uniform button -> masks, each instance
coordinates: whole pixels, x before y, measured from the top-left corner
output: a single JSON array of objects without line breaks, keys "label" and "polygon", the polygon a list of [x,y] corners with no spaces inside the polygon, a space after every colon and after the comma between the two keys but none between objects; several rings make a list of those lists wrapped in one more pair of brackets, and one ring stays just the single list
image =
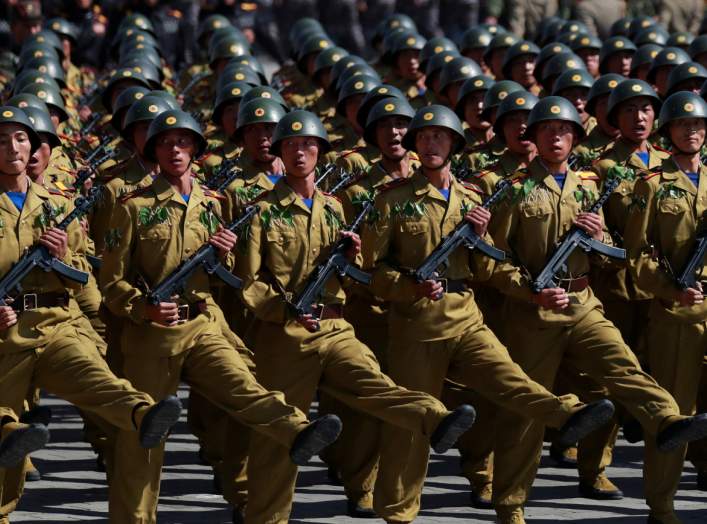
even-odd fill
[{"label": "uniform button", "polygon": [[566,204],[566,200],[564,199],[562,199],[561,202],[562,204]]},{"label": "uniform button", "polygon": [[190,251],[190,248],[186,248],[185,251],[186,253],[190,253],[191,249]]}]

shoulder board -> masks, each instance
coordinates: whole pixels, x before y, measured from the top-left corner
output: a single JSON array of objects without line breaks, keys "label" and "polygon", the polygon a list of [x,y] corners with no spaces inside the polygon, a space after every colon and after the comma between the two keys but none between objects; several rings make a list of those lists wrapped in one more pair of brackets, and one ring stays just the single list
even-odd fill
[{"label": "shoulder board", "polygon": [[331,193],[323,192],[322,190],[322,194],[328,197],[332,198],[341,203],[342,202],[340,198],[335,195]]},{"label": "shoulder board", "polygon": [[379,187],[378,189],[381,193],[407,184],[411,182],[411,176],[406,178],[399,178],[392,181]]},{"label": "shoulder board", "polygon": [[183,15],[182,15],[181,11],[180,11],[176,9],[170,9],[168,13],[171,17],[179,19],[181,19]]},{"label": "shoulder board", "polygon": [[654,178],[654,177],[662,175],[663,171],[662,167],[661,166],[657,166],[648,171],[643,171],[641,174],[641,178],[644,180],[648,180]]},{"label": "shoulder board", "polygon": [[410,160],[419,161],[419,157],[416,152],[410,150],[409,155]]},{"label": "shoulder board", "polygon": [[348,188],[356,184],[363,179],[367,177],[368,173],[367,172],[363,172],[356,175],[344,185],[344,189]]},{"label": "shoulder board", "polygon": [[498,166],[498,162],[494,164],[489,166],[479,171],[472,173],[472,176],[476,178],[482,178],[489,174],[493,173],[493,170]]},{"label": "shoulder board", "polygon": [[468,153],[474,153],[479,152],[489,147],[489,144],[488,144],[484,142],[481,143],[467,148]]},{"label": "shoulder board", "polygon": [[47,192],[51,195],[57,196],[61,196],[65,198],[70,199],[71,197],[59,189],[53,188],[49,187],[51,188],[47,188]]},{"label": "shoulder board", "polygon": [[669,155],[672,156],[672,152],[661,147],[657,145],[653,144],[652,145],[655,150],[656,150]]},{"label": "shoulder board", "polygon": [[477,185],[466,181],[460,181],[461,185],[467,189],[468,189],[479,194],[484,194],[484,193],[481,188]]},{"label": "shoulder board", "polygon": [[75,193],[75,188],[71,187],[66,187],[62,182],[58,181],[57,180],[54,184],[60,191],[65,192]]},{"label": "shoulder board", "polygon": [[529,173],[525,171],[518,171],[512,175],[511,180],[513,184],[522,182],[524,180],[529,176]]},{"label": "shoulder board", "polygon": [[141,187],[129,192],[122,196],[119,200],[122,203],[124,203],[131,199],[142,195],[149,191],[152,185]]},{"label": "shoulder board", "polygon": [[202,190],[205,196],[218,199],[221,200],[225,200],[226,198],[225,196],[218,192],[207,188],[202,186]]},{"label": "shoulder board", "polygon": [[352,149],[344,151],[340,154],[340,158],[345,158],[349,156],[354,153],[358,153],[365,148],[358,146],[360,147],[355,147]]},{"label": "shoulder board", "polygon": [[594,181],[600,181],[600,177],[595,173],[590,171],[582,171],[577,173],[577,174],[581,180]]},{"label": "shoulder board", "polygon": [[254,198],[248,202],[248,205],[251,205],[261,201],[262,199],[263,201],[265,197],[271,193],[271,190],[266,190],[264,191],[263,191],[258,195]]}]

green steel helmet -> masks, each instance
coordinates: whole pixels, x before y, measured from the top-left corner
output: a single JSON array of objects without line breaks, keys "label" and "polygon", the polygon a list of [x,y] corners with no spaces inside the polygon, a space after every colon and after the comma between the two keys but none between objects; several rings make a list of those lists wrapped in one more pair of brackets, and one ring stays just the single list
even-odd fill
[{"label": "green steel helmet", "polygon": [[538,78],[542,76],[542,72],[547,62],[555,56],[561,53],[571,52],[570,48],[566,45],[558,42],[554,42],[544,46],[540,51],[540,52],[536,59],[534,74]]},{"label": "green steel helmet", "polygon": [[416,151],[415,136],[420,129],[428,127],[441,127],[447,129],[452,132],[456,140],[451,153],[458,153],[464,146],[466,141],[463,127],[461,121],[453,111],[446,106],[438,105],[431,105],[419,109],[415,114],[411,122],[407,132],[403,138],[402,144],[404,148],[410,151]]},{"label": "green steel helmet", "polygon": [[331,87],[333,90],[338,83],[338,80],[343,73],[348,69],[355,66],[368,66],[367,62],[362,57],[355,55],[350,55],[350,54],[343,57],[332,66],[330,74]]},{"label": "green steel helmet", "polygon": [[141,85],[149,89],[152,88],[151,84],[143,74],[139,73],[130,67],[121,67],[114,71],[111,75],[102,93],[101,98],[103,106],[110,111],[112,111],[111,102],[112,92],[120,82],[131,82],[137,85]]},{"label": "green steel helmet", "polygon": [[357,75],[359,76],[352,77],[343,85],[339,92],[336,107],[337,112],[341,115],[345,115],[345,108],[346,100],[357,95],[362,95],[364,96],[380,84],[380,78],[368,75]]},{"label": "green steel helmet", "polygon": [[149,91],[148,95],[160,98],[166,102],[169,105],[171,109],[180,109],[181,107],[179,103],[173,94],[167,91],[163,90],[153,90],[155,89]]},{"label": "green steel helmet", "polygon": [[389,51],[391,58],[405,50],[416,50],[422,52],[427,42],[427,41],[422,35],[410,33],[403,33],[392,41]]},{"label": "green steel helmet", "polygon": [[27,93],[21,93],[12,97],[7,101],[6,105],[17,107],[23,109],[30,107],[39,109],[48,113],[49,111],[48,107],[45,102],[35,95]]},{"label": "green steel helmet", "polygon": [[79,33],[78,28],[71,22],[63,18],[53,18],[46,21],[45,27],[60,36],[69,39],[74,45],[77,42]]},{"label": "green steel helmet", "polygon": [[658,24],[652,17],[648,16],[639,16],[631,19],[629,24],[627,36],[631,39],[635,38],[635,36],[643,30]]},{"label": "green steel helmet", "polygon": [[118,49],[117,56],[118,60],[121,60],[128,55],[132,54],[140,56],[140,55],[145,54],[145,59],[149,55],[151,60],[154,60],[153,55],[157,55],[156,67],[162,67],[162,58],[161,50],[156,45],[140,43],[130,40],[132,41],[126,41],[121,44]]},{"label": "green steel helmet", "polygon": [[20,125],[24,127],[30,139],[32,153],[40,147],[41,143],[40,138],[31,121],[24,111],[25,110],[10,106],[0,106],[0,124],[7,124],[11,123]]},{"label": "green steel helmet", "polygon": [[695,35],[690,32],[686,31],[678,31],[670,34],[670,36],[665,44],[668,46],[680,47],[687,50],[691,44],[695,39]]},{"label": "green steel helmet", "polygon": [[666,47],[661,50],[655,58],[648,72],[647,81],[654,84],[657,71],[662,67],[674,67],[690,61],[691,59],[687,52],[680,48],[676,47]]},{"label": "green steel helmet", "polygon": [[36,83],[32,83],[24,86],[17,94],[24,93],[32,94],[43,100],[50,110],[53,109],[59,113],[61,122],[68,120],[69,116],[67,112],[63,98],[59,90],[46,84]]},{"label": "green steel helmet", "polygon": [[631,63],[630,72],[631,76],[634,76],[637,70],[642,66],[652,64],[657,55],[662,51],[663,47],[655,44],[645,44],[639,48],[633,56]]},{"label": "green steel helmet", "polygon": [[260,123],[267,124],[277,124],[287,113],[280,104],[271,99],[263,98],[254,99],[247,103],[241,103],[238,113],[236,130],[234,136],[235,139],[240,139],[242,130],[247,126]]},{"label": "green steel helmet", "polygon": [[197,31],[197,41],[201,42],[212,33],[217,30],[231,25],[230,21],[225,16],[218,14],[214,14],[206,17],[199,23]]},{"label": "green steel helmet", "polygon": [[451,39],[444,37],[434,37],[426,42],[420,53],[420,70],[425,70],[427,63],[433,56],[446,51],[459,51],[457,46]]},{"label": "green steel helmet", "polygon": [[45,85],[60,92],[61,88],[57,82],[46,73],[42,73],[36,70],[27,70],[19,73],[13,83],[13,92],[16,93],[21,91],[28,85],[35,83]]},{"label": "green steel helmet", "polygon": [[485,120],[489,120],[491,115],[492,110],[496,109],[505,98],[510,94],[517,91],[524,91],[524,88],[516,82],[508,80],[502,80],[493,84],[487,91],[483,100],[483,107],[482,116]]},{"label": "green steel helmet", "polygon": [[357,121],[361,128],[365,128],[370,110],[379,101],[385,98],[390,98],[407,99],[404,93],[398,88],[392,85],[379,83],[365,95],[359,107],[357,114]]},{"label": "green steel helmet", "polygon": [[627,16],[615,21],[610,27],[610,36],[627,36],[632,18]]},{"label": "green steel helmet", "polygon": [[114,54],[123,47],[137,47],[142,45],[157,48],[160,46],[154,36],[150,33],[133,28],[119,30],[113,39],[111,51]]},{"label": "green steel helmet", "polygon": [[470,78],[480,75],[482,71],[479,65],[473,59],[461,56],[453,59],[444,65],[440,72],[440,79],[439,88],[442,93],[452,84],[458,82],[463,82]]},{"label": "green steel helmet", "polygon": [[234,57],[228,60],[226,67],[236,64],[244,65],[250,68],[259,75],[261,85],[268,85],[268,80],[263,67],[259,60],[255,57],[251,55],[240,55],[242,56]]},{"label": "green steel helmet", "polygon": [[525,40],[521,40],[512,45],[508,50],[504,56],[504,59],[502,65],[502,72],[505,78],[510,78],[510,70],[513,60],[522,56],[530,55],[537,59],[540,53],[540,48],[535,43]]},{"label": "green steel helmet", "polygon": [[407,15],[399,13],[394,13],[381,22],[377,27],[372,38],[372,43],[375,47],[382,42],[385,36],[385,34],[392,30],[400,30],[411,31],[417,33],[418,31],[415,22]]},{"label": "green steel helmet", "polygon": [[210,36],[207,48],[207,55],[212,52],[214,48],[226,40],[238,42],[249,51],[245,54],[250,54],[250,43],[245,35],[237,28],[231,25],[215,30]]},{"label": "green steel helmet", "polygon": [[156,143],[159,135],[172,130],[187,130],[191,132],[195,139],[196,143],[196,151],[193,158],[198,158],[203,154],[207,146],[207,142],[203,135],[201,127],[191,114],[179,110],[168,110],[159,114],[150,124],[147,134],[147,138],[144,149],[144,157],[153,162],[157,162],[155,151]]},{"label": "green steel helmet", "polygon": [[221,124],[222,113],[225,106],[230,103],[237,102],[241,102],[246,93],[252,89],[252,86],[244,82],[231,82],[226,84],[220,89],[214,102],[214,107],[211,119],[216,125],[220,126]]},{"label": "green steel helmet", "polygon": [[147,95],[136,101],[130,106],[125,114],[123,125],[121,132],[123,138],[131,142],[133,126],[139,122],[151,122],[160,114],[166,111],[175,110],[163,99],[155,96]]},{"label": "green steel helmet", "polygon": [[573,104],[563,97],[554,96],[550,96],[542,99],[537,102],[531,111],[528,117],[526,136],[532,139],[534,130],[539,123],[545,121],[552,121],[556,120],[569,122],[573,124],[578,135],[579,140],[583,139],[586,134],[580,117]]},{"label": "green steel helmet", "polygon": [[589,72],[584,69],[567,70],[559,76],[556,80],[553,87],[552,95],[562,96],[559,94],[564,90],[574,88],[585,88],[589,91],[594,83],[594,77]]},{"label": "green steel helmet", "polygon": [[473,93],[478,92],[486,92],[495,84],[495,80],[487,75],[477,75],[465,81],[462,85],[457,96],[457,100],[455,106],[455,111],[460,119],[464,120],[465,116],[465,102],[467,97]]},{"label": "green steel helmet", "polygon": [[674,68],[670,73],[668,77],[668,85],[667,92],[669,95],[679,91],[690,90],[686,88],[685,83],[692,80],[697,86],[701,86],[707,78],[707,69],[699,63],[693,62],[687,62]]},{"label": "green steel helmet", "polygon": [[688,53],[694,61],[699,54],[707,53],[707,34],[703,34],[698,36],[693,40],[688,48]]},{"label": "green steel helmet", "polygon": [[593,116],[596,116],[595,111],[596,104],[602,96],[609,96],[611,92],[626,78],[621,75],[613,73],[609,73],[601,76],[595,80],[588,94],[585,109],[587,113]]},{"label": "green steel helmet", "polygon": [[380,83],[380,78],[376,70],[371,66],[367,64],[362,65],[356,65],[344,70],[337,80],[336,87],[335,85],[333,91],[337,93],[350,78],[357,76],[366,75],[378,78]]},{"label": "green steel helmet", "polygon": [[117,98],[115,102],[111,119],[111,124],[113,128],[120,132],[123,125],[123,118],[130,107],[136,102],[140,100],[150,92],[148,89],[142,86],[131,86],[123,91]]},{"label": "green steel helmet", "polygon": [[558,17],[551,17],[542,28],[542,32],[539,33],[540,41],[539,39],[539,44],[543,46],[548,44],[557,40],[558,35],[562,32],[562,28],[565,24],[565,20]]},{"label": "green steel helmet", "polygon": [[654,44],[662,46],[665,46],[670,37],[669,33],[661,26],[656,25],[645,29],[638,33],[633,40],[634,44],[638,47],[645,44]]},{"label": "green steel helmet", "polygon": [[364,140],[369,144],[378,147],[375,134],[377,123],[381,120],[388,117],[402,117],[412,121],[415,114],[415,110],[406,99],[390,97],[384,99],[378,100],[369,111],[364,128]]},{"label": "green steel helmet", "polygon": [[490,43],[493,37],[493,35],[486,29],[480,26],[476,26],[469,29],[463,33],[459,47],[460,52],[463,53],[478,49],[485,49]]},{"label": "green steel helmet", "polygon": [[580,33],[568,32],[564,32],[557,36],[556,41],[563,43],[569,46],[579,37]]},{"label": "green steel helmet", "polygon": [[303,110],[296,110],[290,112],[281,118],[276,127],[272,138],[271,153],[276,156],[281,156],[281,147],[283,140],[290,138],[301,136],[318,138],[321,143],[319,154],[321,155],[330,151],[331,147],[326,129],[317,115],[311,112]]},{"label": "green steel helmet", "polygon": [[560,34],[565,33],[586,34],[590,32],[586,24],[580,21],[576,20],[567,20],[563,25],[560,30]]},{"label": "green steel helmet", "polygon": [[120,67],[128,67],[132,69],[137,73],[142,75],[148,82],[151,88],[157,89],[161,87],[161,76],[162,74],[159,69],[150,62],[145,59],[137,58],[132,58],[129,60],[121,61]]},{"label": "green steel helmet", "polygon": [[304,40],[297,50],[297,62],[301,62],[306,57],[310,54],[319,53],[326,49],[335,45],[333,41],[326,35],[322,34],[315,34]]},{"label": "green steel helmet", "polygon": [[52,148],[61,145],[61,141],[58,136],[54,125],[48,112],[34,107],[26,107],[22,109],[29,119],[32,124],[35,131],[42,138],[46,138],[47,141]]},{"label": "green steel helmet", "polygon": [[139,13],[134,13],[126,16],[122,21],[119,26],[119,30],[123,29],[136,28],[140,30],[145,31],[154,35],[155,33],[154,27],[151,21],[145,16]]},{"label": "green steel helmet", "polygon": [[119,62],[128,62],[132,60],[139,59],[147,62],[159,69],[162,67],[162,61],[160,55],[157,50],[151,47],[145,47],[141,48],[130,48],[120,53]]},{"label": "green steel helmet", "polygon": [[644,97],[649,98],[656,112],[660,109],[661,103],[660,99],[651,85],[642,80],[636,79],[625,79],[612,91],[609,98],[607,110],[608,110],[607,119],[612,126],[618,127],[616,122],[617,112],[621,104],[628,100],[635,98]]},{"label": "green steel helmet", "polygon": [[30,44],[34,42],[42,44],[47,44],[54,48],[63,59],[63,44],[57,34],[50,30],[44,29],[27,37],[23,43],[23,45]]},{"label": "green steel helmet", "polygon": [[455,58],[462,56],[458,52],[452,51],[445,51],[433,56],[427,63],[425,71],[426,77],[425,84],[429,87],[431,87],[429,83],[430,77],[441,70],[444,66]]},{"label": "green steel helmet", "polygon": [[241,82],[249,84],[253,87],[261,85],[261,78],[253,69],[243,64],[232,64],[223,70],[217,81],[217,91],[220,91],[225,84],[233,82]]},{"label": "green steel helmet", "polygon": [[485,61],[488,61],[492,53],[497,50],[502,49],[507,49],[509,48],[520,40],[518,37],[510,33],[505,33],[494,36],[484,52],[483,57]]},{"label": "green steel helmet", "polygon": [[228,59],[234,57],[250,54],[250,49],[238,39],[232,38],[224,38],[217,42],[209,51],[209,64],[212,69],[214,68],[217,61],[221,59]]},{"label": "green steel helmet", "polygon": [[566,52],[553,56],[546,64],[542,71],[542,78],[541,83],[545,86],[551,79],[559,77],[561,74],[570,69],[586,69],[586,66],[583,60],[577,55],[572,52]]},{"label": "green steel helmet", "polygon": [[288,112],[290,109],[287,103],[280,93],[279,91],[269,86],[256,86],[248,90],[243,96],[241,100],[241,104],[245,104],[251,101],[260,99],[271,100],[281,105],[285,112]]},{"label": "green steel helmet", "polygon": [[34,42],[29,44],[24,44],[21,49],[16,63],[21,64],[30,60],[33,58],[42,58],[46,57],[61,61],[61,56],[53,47],[45,43],[43,44]]},{"label": "green steel helmet", "polygon": [[290,27],[288,35],[288,40],[291,46],[296,41],[301,39],[304,34],[309,33],[316,32],[324,34],[324,29],[319,21],[311,17],[303,17],[295,21]]},{"label": "green steel helmet", "polygon": [[664,102],[660,110],[658,118],[658,131],[664,136],[669,137],[668,130],[668,124],[678,119],[691,118],[699,118],[707,120],[707,102],[701,97],[694,93],[686,91],[682,91],[671,94]]},{"label": "green steel helmet", "polygon": [[496,120],[493,125],[494,133],[501,138],[503,138],[504,119],[511,113],[521,111],[530,112],[539,101],[538,97],[527,91],[515,91],[512,95],[505,98],[498,106]]},{"label": "green steel helmet", "polygon": [[338,62],[349,54],[347,50],[341,47],[333,46],[334,47],[329,47],[318,54],[314,62],[313,76],[315,77],[326,69],[331,68]]},{"label": "green steel helmet", "polygon": [[609,57],[620,52],[627,52],[632,54],[636,53],[637,49],[636,45],[631,40],[624,36],[614,36],[616,37],[611,37],[604,41],[600,51],[599,63],[600,71],[602,73],[606,72],[606,62]]},{"label": "green steel helmet", "polygon": [[602,41],[596,36],[584,33],[579,33],[581,34],[577,34],[576,38],[572,40],[569,46],[572,51],[576,53],[580,50],[587,49],[595,50],[600,51],[602,46]]}]

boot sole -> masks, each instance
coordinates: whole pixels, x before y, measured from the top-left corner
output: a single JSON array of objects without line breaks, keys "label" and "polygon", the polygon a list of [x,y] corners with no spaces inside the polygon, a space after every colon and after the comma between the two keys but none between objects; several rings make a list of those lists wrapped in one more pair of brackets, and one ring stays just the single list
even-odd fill
[{"label": "boot sole", "polygon": [[149,449],[158,446],[162,440],[166,438],[173,426],[178,422],[182,407],[181,403],[177,397],[168,397],[154,406],[145,416],[141,424],[140,431],[140,443],[143,448]]},{"label": "boot sole", "polygon": [[303,435],[301,441],[295,443],[291,451],[290,456],[293,463],[300,466],[306,465],[311,459],[315,455],[331,444],[336,441],[342,430],[342,424],[340,419],[333,415],[326,415],[311,423],[312,427],[304,429],[307,433]]},{"label": "boot sole", "polygon": [[605,401],[588,407],[577,413],[578,417],[581,413],[581,416],[572,426],[562,433],[556,441],[561,446],[572,446],[577,444],[577,442],[595,430],[607,423],[614,415],[615,409],[611,402]]},{"label": "boot sole", "polygon": [[2,442],[0,446],[0,468],[11,468],[19,466],[22,463],[26,456],[44,447],[49,440],[49,431],[45,426],[37,425],[33,425],[26,428],[17,429],[9,434]]},{"label": "boot sole", "polygon": [[707,437],[707,415],[704,414],[693,417],[691,424],[687,425],[683,430],[677,432],[670,438],[658,444],[658,450],[662,452],[670,452],[687,443]]},{"label": "boot sole", "polygon": [[433,450],[437,453],[443,454],[450,449],[464,433],[472,427],[475,420],[476,414],[475,410],[469,405],[467,410],[458,412],[454,414],[455,418],[445,430],[444,434],[434,443]]}]

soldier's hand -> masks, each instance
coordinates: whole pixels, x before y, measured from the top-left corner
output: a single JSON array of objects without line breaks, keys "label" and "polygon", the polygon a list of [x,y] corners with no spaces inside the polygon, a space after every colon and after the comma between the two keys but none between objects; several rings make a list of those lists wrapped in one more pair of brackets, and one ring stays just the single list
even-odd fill
[{"label": "soldier's hand", "polygon": [[533,302],[544,309],[561,310],[569,306],[569,297],[566,291],[562,288],[548,288],[533,296]]},{"label": "soldier's hand", "polygon": [[482,238],[486,234],[489,221],[490,221],[491,215],[490,211],[480,206],[477,206],[467,213],[464,218],[467,221],[473,224],[475,233]]},{"label": "soldier's hand", "polygon": [[589,213],[583,212],[579,214],[573,223],[582,229],[593,238],[600,241],[603,240],[603,221],[601,216],[595,213]]},{"label": "soldier's hand", "polygon": [[12,326],[17,323],[17,313],[9,306],[0,306],[0,331],[4,331]]},{"label": "soldier's hand", "polygon": [[346,255],[349,260],[353,261],[356,257],[361,251],[361,240],[359,235],[353,232],[349,231],[342,231],[341,234],[342,237],[351,239],[351,245],[347,251]]},{"label": "soldier's hand", "polygon": [[145,315],[148,320],[166,326],[171,326],[176,324],[179,319],[178,305],[173,302],[162,302],[156,305],[147,304],[145,308]]},{"label": "soldier's hand", "polygon": [[55,228],[50,228],[42,234],[39,240],[40,244],[44,245],[53,256],[59,259],[63,259],[68,249],[68,236],[65,231]]},{"label": "soldier's hand", "polygon": [[85,122],[89,120],[92,114],[92,111],[90,107],[84,105],[80,107],[79,112],[79,116],[82,121]]},{"label": "soldier's hand", "polygon": [[237,235],[231,231],[220,226],[216,233],[209,239],[210,244],[217,248],[221,258],[225,258],[229,252],[233,250],[237,242]]},{"label": "soldier's hand", "polygon": [[297,317],[297,321],[306,329],[310,332],[314,332],[318,331],[320,327],[318,319],[313,318],[311,314],[304,314],[306,315],[301,315]]},{"label": "soldier's hand", "polygon": [[425,298],[435,301],[439,300],[443,297],[444,293],[444,289],[442,285],[439,281],[435,280],[427,280],[417,284],[417,288],[416,299]]},{"label": "soldier's hand", "polygon": [[693,288],[688,288],[677,293],[677,302],[682,306],[689,307],[698,304],[702,304],[704,300],[703,292],[701,283],[697,281],[697,289]]}]

